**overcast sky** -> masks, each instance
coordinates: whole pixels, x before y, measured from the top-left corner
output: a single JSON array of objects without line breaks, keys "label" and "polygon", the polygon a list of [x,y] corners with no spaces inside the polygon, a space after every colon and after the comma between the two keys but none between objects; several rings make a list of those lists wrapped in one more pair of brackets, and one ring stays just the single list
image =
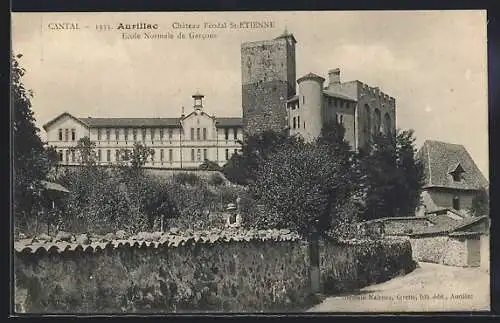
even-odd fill
[{"label": "overcast sky", "polygon": [[[180,115],[182,105],[188,112],[192,107],[191,95],[198,90],[204,94],[206,111],[219,116],[241,116],[241,91],[240,48],[241,42],[271,39],[281,34],[286,27],[298,41],[296,49],[297,78],[311,71],[325,77],[329,69],[340,67],[342,81],[359,80],[376,87],[396,98],[397,127],[415,130],[418,146],[428,139],[464,144],[483,173],[488,175],[487,82],[486,11],[360,11],[350,12],[136,13],[13,13],[12,43],[15,53],[23,53],[21,63],[27,70],[24,80],[25,85],[34,91],[33,106],[39,127],[66,110],[77,117],[175,117]],[[157,34],[171,32],[176,36],[180,30],[171,28],[174,22],[196,24],[207,22],[236,22],[242,21],[273,21],[276,28],[254,29],[213,29],[181,30],[188,36],[190,31],[216,34],[216,39],[202,40],[187,39],[123,40],[119,31],[96,32],[95,24],[111,24],[115,29],[119,22],[132,24],[142,22],[160,25]],[[50,30],[49,22],[74,22],[79,24],[80,31]]]}]

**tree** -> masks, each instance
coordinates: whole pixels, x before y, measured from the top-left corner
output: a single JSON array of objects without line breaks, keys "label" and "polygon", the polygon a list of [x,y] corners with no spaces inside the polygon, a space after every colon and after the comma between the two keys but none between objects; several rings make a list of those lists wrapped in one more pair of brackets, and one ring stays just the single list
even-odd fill
[{"label": "tree", "polygon": [[248,185],[255,182],[256,178],[256,173],[259,167],[267,158],[270,155],[279,149],[284,145],[291,141],[300,141],[299,137],[289,136],[287,129],[280,132],[276,132],[271,130],[267,130],[247,137],[242,141],[238,142],[241,144],[241,153],[233,155],[223,168],[223,172],[227,179],[234,183],[242,185]]},{"label": "tree", "polygon": [[221,168],[216,162],[205,159],[201,165],[198,167],[203,170],[220,171],[221,169]]},{"label": "tree", "polygon": [[91,141],[89,137],[86,136],[79,139],[75,147],[72,147],[71,150],[78,153],[78,157],[80,164],[87,166],[95,166],[97,163],[97,157],[96,146],[95,142]]},{"label": "tree", "polygon": [[21,78],[25,75],[25,69],[21,67],[18,61],[23,55],[20,54],[16,56],[12,56],[11,69],[12,76],[11,85],[11,105],[13,114],[12,119],[13,142],[14,212],[17,216],[35,214],[39,211],[41,204],[41,193],[44,188],[41,181],[44,180],[50,168],[47,156],[48,151],[44,149],[42,141],[39,135],[40,130],[36,127],[35,122],[36,122],[32,108],[31,100],[33,96],[33,92],[25,88]]},{"label": "tree", "polygon": [[332,146],[325,144],[306,143],[299,141],[295,141],[284,145],[267,158],[258,169],[256,182],[251,188],[257,202],[264,205],[268,214],[258,216],[255,220],[256,227],[289,228],[305,235],[314,230],[325,235],[334,225],[338,225],[335,219],[339,219],[342,206],[349,202],[358,192],[356,174],[342,157],[334,156]]},{"label": "tree", "polygon": [[490,212],[489,207],[489,196],[488,192],[485,188],[481,188],[478,192],[476,196],[473,198],[471,208],[469,209],[470,213],[474,216],[480,216],[489,215]]},{"label": "tree", "polygon": [[363,216],[365,220],[383,217],[404,216],[413,216],[416,208],[420,203],[420,196],[424,178],[423,167],[420,161],[416,158],[415,139],[413,130],[399,130],[392,134],[386,135],[375,135],[367,153],[360,153],[362,171],[365,175],[366,197],[366,210]]},{"label": "tree", "polygon": [[132,149],[123,149],[120,151],[118,165],[127,175],[132,176],[136,176],[142,174],[143,167],[144,167],[148,160],[154,156],[154,150],[139,142],[135,142]]}]

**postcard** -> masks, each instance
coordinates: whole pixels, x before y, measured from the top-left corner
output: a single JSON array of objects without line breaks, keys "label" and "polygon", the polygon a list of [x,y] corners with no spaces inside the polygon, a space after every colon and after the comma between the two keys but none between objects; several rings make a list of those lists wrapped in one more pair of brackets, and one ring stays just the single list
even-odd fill
[{"label": "postcard", "polygon": [[490,311],[490,245],[486,10],[444,10],[440,11],[122,12],[76,12],[12,13],[12,43],[11,122],[14,141],[13,210],[13,314],[117,314],[234,313],[386,313]]}]

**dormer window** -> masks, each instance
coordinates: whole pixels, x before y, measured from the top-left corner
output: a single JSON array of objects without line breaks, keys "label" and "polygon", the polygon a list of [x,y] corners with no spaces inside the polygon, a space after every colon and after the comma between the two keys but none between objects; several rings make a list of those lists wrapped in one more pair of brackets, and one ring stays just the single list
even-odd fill
[{"label": "dormer window", "polygon": [[454,182],[459,182],[461,181],[463,177],[463,173],[465,172],[461,165],[458,163],[454,165],[449,173],[452,177]]}]

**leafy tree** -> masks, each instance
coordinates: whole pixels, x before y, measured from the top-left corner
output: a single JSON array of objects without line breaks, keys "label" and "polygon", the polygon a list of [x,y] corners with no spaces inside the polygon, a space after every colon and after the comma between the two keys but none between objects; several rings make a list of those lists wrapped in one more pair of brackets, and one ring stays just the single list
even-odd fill
[{"label": "leafy tree", "polygon": [[120,159],[117,163],[120,168],[126,176],[138,176],[142,174],[143,167],[144,167],[148,160],[153,158],[154,154],[154,150],[139,142],[135,142],[132,149],[122,149],[120,152]]},{"label": "leafy tree", "polygon": [[368,151],[360,155],[362,171],[365,175],[366,199],[366,210],[363,217],[368,220],[382,217],[403,216],[413,216],[416,208],[420,203],[420,196],[424,178],[423,167],[419,160],[415,158],[416,151],[415,146],[415,139],[413,130],[398,130],[394,134],[386,135],[375,135]]},{"label": "leafy tree", "polygon": [[207,159],[205,159],[199,167],[200,169],[205,170],[220,171],[221,169],[221,167],[215,162],[211,161]]},{"label": "leafy tree", "polygon": [[87,166],[95,166],[97,163],[97,157],[96,146],[95,142],[91,141],[89,137],[86,136],[79,139],[75,147],[72,147],[71,150],[78,153],[78,157],[80,164]]},{"label": "leafy tree", "polygon": [[489,196],[488,191],[485,189],[487,188],[483,188],[478,191],[477,195],[473,198],[471,207],[469,211],[474,216],[480,216],[489,215],[490,212],[489,207]]},{"label": "leafy tree", "polygon": [[356,174],[344,158],[335,156],[332,146],[325,144],[306,143],[299,141],[295,141],[284,145],[270,155],[258,169],[256,182],[252,187],[252,191],[257,201],[265,206],[268,213],[255,219],[255,226],[260,227],[289,228],[297,231],[305,235],[314,228],[324,235],[336,225],[342,211],[342,206],[349,202],[352,196],[357,194],[358,188]]},{"label": "leafy tree", "polygon": [[13,142],[14,208],[14,214],[19,217],[15,219],[20,220],[19,216],[23,216],[28,217],[37,213],[41,205],[41,193],[44,189],[41,181],[45,179],[50,167],[47,156],[48,151],[44,149],[42,141],[38,134],[40,130],[36,127],[34,114],[32,107],[31,100],[33,96],[33,92],[25,88],[22,79],[26,71],[21,66],[18,60],[23,56],[20,54],[16,56],[12,56],[11,67],[11,105],[13,114],[12,119]]},{"label": "leafy tree", "polygon": [[287,130],[276,132],[271,130],[267,130],[247,137],[244,140],[239,142],[241,145],[241,153],[233,155],[229,161],[223,166],[223,172],[227,179],[235,183],[242,185],[248,185],[255,182],[257,171],[260,166],[268,157],[290,141],[300,141],[299,137],[290,137]]}]

